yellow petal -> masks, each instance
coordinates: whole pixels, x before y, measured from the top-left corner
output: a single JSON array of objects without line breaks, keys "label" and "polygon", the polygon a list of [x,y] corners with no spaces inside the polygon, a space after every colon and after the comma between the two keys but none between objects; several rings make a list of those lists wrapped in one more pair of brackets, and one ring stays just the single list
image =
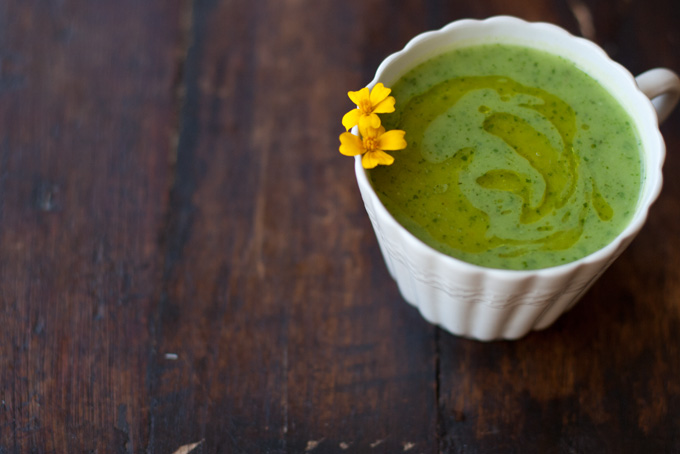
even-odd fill
[{"label": "yellow petal", "polygon": [[375,106],[382,102],[382,101],[386,99],[391,92],[391,89],[385,87],[382,83],[377,83],[373,88],[370,93],[370,100],[372,105]]},{"label": "yellow petal", "polygon": [[360,130],[365,130],[369,128],[377,129],[381,126],[381,122],[379,117],[375,114],[368,115],[362,115],[359,120],[359,126]]},{"label": "yellow petal", "polygon": [[361,111],[358,109],[353,109],[344,115],[342,119],[342,123],[344,127],[345,127],[347,131],[359,123],[359,119],[361,116]]},{"label": "yellow petal", "polygon": [[363,143],[361,139],[355,135],[348,132],[346,132],[341,134],[339,138],[341,143],[339,150],[341,154],[348,156],[353,156],[361,154],[365,151],[363,147]]},{"label": "yellow petal", "polygon": [[378,150],[365,153],[362,158],[362,166],[366,169],[370,169],[374,168],[378,165],[390,165],[394,162],[394,158],[388,154],[379,150]]},{"label": "yellow petal", "polygon": [[372,138],[376,138],[382,135],[385,131],[384,127],[380,126],[376,128],[371,127],[364,124],[363,128],[360,124],[359,130],[361,137],[365,138],[368,137]]},{"label": "yellow petal", "polygon": [[395,97],[389,96],[379,103],[373,106],[373,112],[377,114],[382,113],[389,113],[394,112],[395,108]]},{"label": "yellow petal", "polygon": [[370,99],[369,88],[365,87],[358,91],[349,91],[348,94],[349,97],[355,104],[360,105],[362,100],[365,100]]},{"label": "yellow petal", "polygon": [[378,144],[378,148],[382,150],[400,150],[406,147],[407,144],[404,138],[405,131],[399,130],[391,130],[379,136],[377,140]]}]

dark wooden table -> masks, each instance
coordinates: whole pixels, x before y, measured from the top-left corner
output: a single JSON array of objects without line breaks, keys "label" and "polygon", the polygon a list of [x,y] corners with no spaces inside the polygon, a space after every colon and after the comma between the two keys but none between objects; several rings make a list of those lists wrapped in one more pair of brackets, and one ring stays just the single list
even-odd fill
[{"label": "dark wooden table", "polygon": [[381,60],[401,47],[415,34],[461,18],[507,14],[554,23],[595,40],[634,74],[658,65],[680,71],[680,4],[675,0],[470,0],[466,1],[308,0],[1,0],[0,5],[0,453],[437,453],[680,453],[680,113],[674,113],[662,127],[668,149],[664,189],[639,237],[575,308],[549,329],[513,342],[484,343],[458,338],[431,326],[401,298],[384,265],[354,180],[352,160],[338,154],[341,115],[352,107],[345,94],[368,83]]}]

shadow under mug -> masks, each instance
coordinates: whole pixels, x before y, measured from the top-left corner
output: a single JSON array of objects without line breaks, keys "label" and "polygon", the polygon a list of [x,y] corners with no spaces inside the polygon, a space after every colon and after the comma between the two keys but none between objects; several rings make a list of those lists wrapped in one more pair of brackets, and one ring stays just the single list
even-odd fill
[{"label": "shadow under mug", "polygon": [[545,23],[532,23],[510,16],[498,16],[483,20],[462,20],[453,22],[439,30],[423,33],[412,39],[402,50],[391,55],[383,61],[369,87],[381,81],[389,87],[409,70],[432,57],[457,48],[478,44],[503,43],[535,48],[564,57],[595,79],[612,94],[634,121],[642,143],[645,176],[634,216],[622,232],[605,247],[579,260],[555,267],[525,271],[494,269],[473,265],[436,251],[416,238],[393,218],[376,195],[361,164],[361,156],[355,157],[355,171],[361,194],[389,272],[395,280],[404,299],[418,308],[425,319],[454,334],[481,340],[516,339],[534,330],[547,328],[563,313],[572,307],[630,243],[640,230],[647,218],[649,209],[661,190],[665,147],[658,126],[672,111],[680,98],[680,80],[676,74],[665,68],[652,69],[635,78],[623,67],[609,58],[603,50],[592,42],[572,35],[560,27]]}]

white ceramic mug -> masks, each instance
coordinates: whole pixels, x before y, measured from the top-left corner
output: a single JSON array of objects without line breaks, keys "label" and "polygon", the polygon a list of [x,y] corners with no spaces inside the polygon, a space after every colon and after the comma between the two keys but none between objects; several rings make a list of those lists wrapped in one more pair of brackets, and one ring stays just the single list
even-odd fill
[{"label": "white ceramic mug", "polygon": [[662,167],[665,155],[665,146],[657,125],[672,112],[680,96],[680,78],[670,70],[659,68],[648,71],[635,78],[623,67],[610,59],[602,49],[590,41],[573,36],[563,29],[547,23],[530,23],[514,17],[500,16],[480,21],[467,19],[454,22],[439,30],[424,33],[413,38],[404,48],[383,61],[369,87],[381,82],[390,87],[407,71],[438,54],[463,46],[498,42],[536,48],[565,57],[596,80],[614,96],[634,120],[642,142],[645,175],[635,215],[625,229],[605,247],[581,259],[564,265],[537,270],[521,271],[486,268],[470,264],[436,251],[413,236],[392,217],[376,195],[361,164],[361,156],[356,157],[355,170],[361,194],[388,268],[405,300],[417,307],[424,318],[454,334],[481,340],[516,339],[535,329],[544,329],[575,304],[597,279],[631,242],[646,220],[650,206],[657,199],[662,183]]}]

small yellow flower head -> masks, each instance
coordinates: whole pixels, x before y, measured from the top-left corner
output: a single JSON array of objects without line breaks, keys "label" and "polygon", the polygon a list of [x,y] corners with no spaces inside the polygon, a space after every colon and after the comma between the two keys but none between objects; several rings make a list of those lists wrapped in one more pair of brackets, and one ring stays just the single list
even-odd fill
[{"label": "small yellow flower head", "polygon": [[381,123],[380,119],[377,114],[384,113],[392,113],[395,109],[395,97],[389,96],[391,89],[384,87],[383,83],[377,83],[371,91],[366,87],[358,91],[351,91],[347,93],[349,97],[358,107],[358,109],[354,109],[343,116],[342,123],[347,131],[358,124],[361,128],[365,128],[369,127],[376,128],[380,127]]},{"label": "small yellow flower head", "polygon": [[384,127],[373,128],[369,126],[364,128],[360,126],[361,138],[351,133],[347,132],[340,134],[340,140],[341,144],[339,150],[343,155],[350,156],[362,155],[362,166],[366,169],[370,169],[374,168],[378,165],[390,165],[394,162],[394,158],[390,155],[384,152],[384,150],[400,150],[406,147],[407,143],[404,139],[405,132],[401,130],[391,130],[386,133]]}]

